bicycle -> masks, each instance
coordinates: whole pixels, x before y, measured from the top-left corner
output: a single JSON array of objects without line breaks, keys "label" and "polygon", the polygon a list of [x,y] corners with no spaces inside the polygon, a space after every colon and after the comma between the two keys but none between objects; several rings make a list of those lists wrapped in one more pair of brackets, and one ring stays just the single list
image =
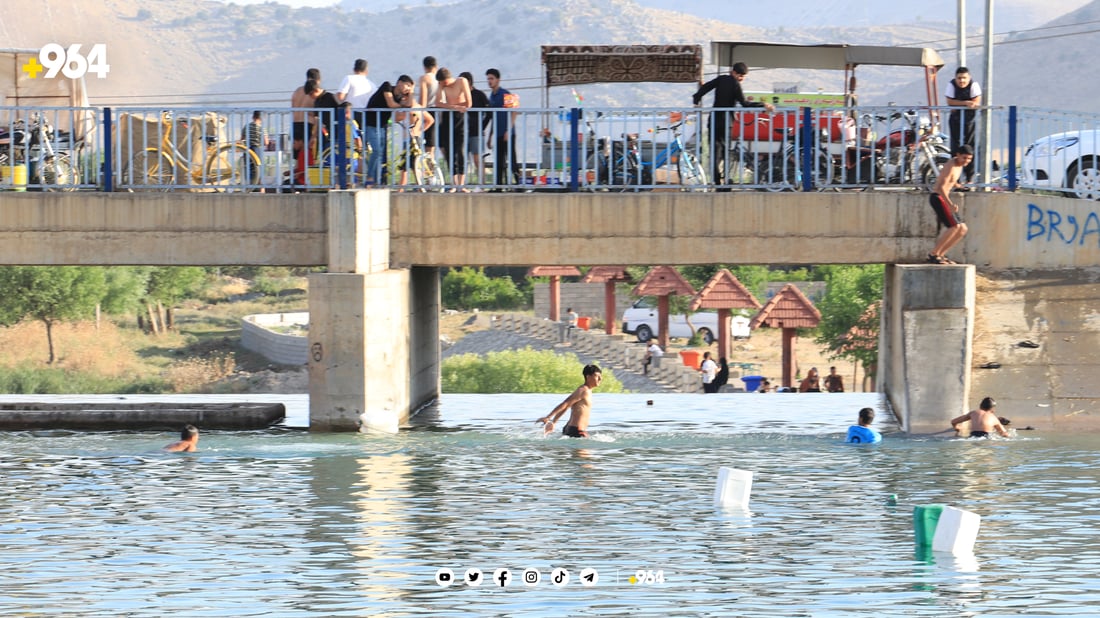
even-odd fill
[{"label": "bicycle", "polygon": [[[411,164],[414,181],[423,190],[435,192],[442,192],[445,187],[445,179],[442,170],[437,162],[430,156],[425,154],[422,139],[419,134],[414,135],[402,124],[403,129],[408,139],[398,155],[383,163],[382,177],[386,178],[394,171],[399,172],[401,176],[400,182],[396,184],[404,185],[407,180],[408,169]],[[391,163],[395,168],[390,168]],[[391,179],[390,185],[394,184]]]},{"label": "bicycle", "polygon": [[[609,143],[607,138],[594,138],[595,149],[588,157],[581,181],[593,188],[609,187],[624,191],[629,187],[639,188],[653,185],[656,170],[675,163],[679,183],[683,190],[705,190],[706,174],[694,153],[686,147],[682,139],[680,129],[687,121],[682,113],[674,112],[669,115],[669,127],[656,127],[651,132],[669,131],[673,138],[648,161],[642,160],[639,144],[639,134],[623,134],[623,140]],[[586,121],[591,136],[595,133],[591,121]]]},{"label": "bicycle", "polygon": [[172,137],[175,129],[183,132],[183,143],[190,144],[195,137],[196,128],[186,119],[173,120],[170,112],[166,111],[161,114],[160,124],[162,134],[160,146],[147,148],[133,155],[123,171],[121,185],[134,189],[157,188],[166,192],[181,185],[180,181],[224,191],[234,189],[244,191],[256,190],[259,179],[249,179],[250,163],[253,169],[262,169],[261,158],[242,140],[223,144],[217,135],[202,135],[206,143],[205,157],[201,165],[196,165],[191,158],[180,151]]}]

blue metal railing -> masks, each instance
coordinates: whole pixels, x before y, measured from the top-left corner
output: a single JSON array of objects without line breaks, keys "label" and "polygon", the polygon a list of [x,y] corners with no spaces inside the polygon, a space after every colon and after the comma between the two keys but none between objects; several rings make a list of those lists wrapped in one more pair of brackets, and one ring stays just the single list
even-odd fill
[{"label": "blue metal railing", "polygon": [[[251,127],[255,110],[238,108],[114,108],[0,107],[0,188],[20,190],[189,191],[308,191],[369,185],[424,191],[489,191],[808,190],[857,188],[928,188],[950,151],[949,107],[861,107],[844,109],[781,108],[770,114],[755,108],[581,108],[472,110],[460,118],[444,110],[351,111],[277,108],[259,110],[261,133]],[[994,190],[1048,190],[1100,199],[1100,115],[1009,106],[976,110],[974,145],[996,162],[991,175],[976,164],[974,186]],[[361,125],[375,127],[377,153],[371,147]],[[309,138],[296,143],[296,130]],[[726,128],[716,136],[712,127]]]}]

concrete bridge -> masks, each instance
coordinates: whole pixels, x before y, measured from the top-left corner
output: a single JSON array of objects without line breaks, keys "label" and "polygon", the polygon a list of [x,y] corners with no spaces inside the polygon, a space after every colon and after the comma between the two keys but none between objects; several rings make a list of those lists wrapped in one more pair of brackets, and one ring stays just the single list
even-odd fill
[{"label": "concrete bridge", "polygon": [[[911,191],[823,192],[819,193],[433,194],[362,190],[312,194],[114,193],[0,193],[0,263],[28,265],[254,265],[327,266],[328,273],[310,275],[310,370],[311,428],[321,431],[374,430],[394,432],[413,411],[439,395],[439,271],[440,266],[652,264],[888,264],[878,379],[907,431],[941,431],[946,419],[968,408],[976,343],[976,269],[994,274],[1040,269],[1063,283],[1082,267],[1100,265],[1100,208],[1093,202],[1016,193],[971,193],[962,197],[963,215],[972,230],[956,256],[970,266],[929,266],[922,263],[938,229],[926,195]],[[1040,363],[1022,377],[1042,391],[1035,418],[1052,426],[1092,426],[1088,413],[1100,399],[1091,388],[1064,389],[1061,385],[1097,368],[1091,359],[1059,373]],[[1027,325],[1045,299],[1035,292],[1017,316],[1009,298],[1006,319]]]}]

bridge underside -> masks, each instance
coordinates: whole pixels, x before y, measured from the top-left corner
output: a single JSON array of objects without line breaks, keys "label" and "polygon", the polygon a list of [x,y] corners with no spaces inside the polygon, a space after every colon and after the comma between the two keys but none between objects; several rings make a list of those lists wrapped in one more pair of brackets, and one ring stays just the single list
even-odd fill
[{"label": "bridge underside", "polygon": [[[328,267],[311,296],[311,311],[326,321],[311,332],[311,392],[311,418],[319,428],[393,430],[413,407],[439,393],[438,266],[670,264],[914,264],[922,262],[938,230],[924,194],[908,191],[845,193],[420,194],[393,194],[381,190],[288,195],[188,193],[0,193],[0,263],[26,265],[287,265]],[[954,258],[994,272],[1018,268],[1053,270],[1100,265],[1100,217],[1091,203],[1054,197],[1000,193],[961,196],[970,231]],[[882,332],[894,338],[879,370],[902,378],[887,389],[933,393],[944,376],[961,376],[951,402],[934,403],[910,396],[908,406],[933,416],[916,420],[930,428],[968,405],[972,319],[958,299],[974,298],[927,267],[917,267],[943,281],[930,287],[920,283],[917,269],[897,279],[898,305],[912,314],[907,318],[887,306]],[[948,373],[938,376],[912,370],[917,359],[939,353]],[[916,343],[936,339],[937,323],[964,338],[926,351]],[[923,321],[915,311],[941,311],[941,317]],[[940,296],[927,294],[938,285],[950,285]],[[897,344],[915,343],[899,354]]]}]

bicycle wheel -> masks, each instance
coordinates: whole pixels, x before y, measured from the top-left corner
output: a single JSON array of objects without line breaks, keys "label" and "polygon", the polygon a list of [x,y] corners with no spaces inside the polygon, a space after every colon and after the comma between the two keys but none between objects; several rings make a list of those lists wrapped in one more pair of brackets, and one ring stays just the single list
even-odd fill
[{"label": "bicycle wheel", "polygon": [[80,176],[67,155],[54,155],[51,161],[41,163],[37,168],[35,183],[40,183],[44,191],[63,191],[67,192],[76,191]]},{"label": "bicycle wheel", "polygon": [[706,174],[693,153],[681,150],[677,164],[680,183],[685,190],[690,190],[694,191],[705,190],[705,186],[707,182]]},{"label": "bicycle wheel", "polygon": [[[262,163],[258,155],[243,143],[234,143],[221,146],[207,157],[204,173],[200,180],[203,185],[210,186],[220,191],[255,191],[261,182]],[[252,169],[256,170],[257,178],[249,178]]]},{"label": "bicycle wheel", "polygon": [[418,155],[414,160],[414,174],[418,185],[420,185],[428,191],[439,192],[444,191],[445,180],[442,171],[439,166],[433,158],[427,155]]},{"label": "bicycle wheel", "polygon": [[174,174],[175,166],[173,160],[166,154],[161,152],[157,149],[152,148],[135,154],[123,170],[118,186],[125,187],[130,191],[170,191],[174,182]]}]

